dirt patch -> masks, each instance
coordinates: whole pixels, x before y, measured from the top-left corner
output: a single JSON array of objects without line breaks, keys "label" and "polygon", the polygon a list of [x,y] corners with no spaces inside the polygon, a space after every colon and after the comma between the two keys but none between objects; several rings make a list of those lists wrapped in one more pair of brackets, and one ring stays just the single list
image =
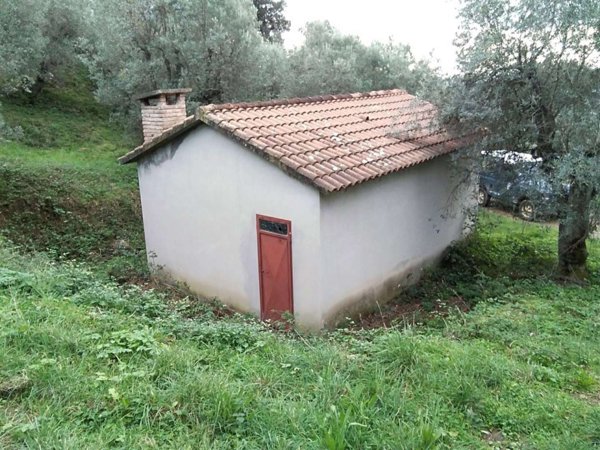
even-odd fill
[{"label": "dirt patch", "polygon": [[594,406],[599,406],[600,404],[600,392],[593,392],[591,393],[579,393],[575,394],[575,397],[588,403]]},{"label": "dirt patch", "polygon": [[31,380],[25,375],[20,375],[4,380],[0,380],[0,398],[6,399],[14,396],[19,395],[28,390],[32,385]]},{"label": "dirt patch", "polygon": [[444,317],[458,310],[462,312],[468,312],[470,308],[463,298],[459,296],[455,296],[447,299],[435,301],[432,307],[425,308],[422,301],[418,299],[402,300],[384,305],[376,311],[360,314],[354,322],[354,327],[360,329],[386,328],[400,324],[415,324],[420,323],[437,318]]},{"label": "dirt patch", "polygon": [[500,430],[494,430],[496,429],[488,431],[484,430],[481,431],[483,439],[491,445],[497,444],[505,440],[505,436],[504,435]]}]

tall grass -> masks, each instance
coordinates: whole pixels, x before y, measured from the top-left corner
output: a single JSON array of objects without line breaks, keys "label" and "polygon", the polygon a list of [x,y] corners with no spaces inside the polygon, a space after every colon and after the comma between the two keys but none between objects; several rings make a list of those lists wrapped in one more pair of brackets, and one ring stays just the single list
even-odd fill
[{"label": "tall grass", "polygon": [[[72,263],[57,264],[41,255],[25,258],[3,243],[0,252],[0,388],[0,442],[4,448],[170,448],[435,449],[442,448],[589,449],[600,443],[600,327],[600,285],[593,280],[587,287],[559,285],[533,271],[534,276],[522,279],[519,293],[508,290],[480,300],[471,313],[447,316],[442,326],[393,327],[368,331],[344,329],[317,335],[274,332],[250,318],[237,315],[222,320],[207,306],[190,299],[169,305],[160,293],[99,281],[89,269]],[[486,226],[472,246],[495,244],[494,261],[482,257],[480,268],[502,263],[497,258],[512,253],[497,230],[514,225],[502,219]],[[598,251],[593,249],[593,265],[598,263]]]}]

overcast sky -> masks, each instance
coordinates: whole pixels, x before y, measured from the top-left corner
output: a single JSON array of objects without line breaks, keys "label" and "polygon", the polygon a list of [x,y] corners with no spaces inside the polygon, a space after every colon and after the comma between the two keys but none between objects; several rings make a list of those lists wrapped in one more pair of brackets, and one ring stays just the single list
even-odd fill
[{"label": "overcast sky", "polygon": [[286,46],[291,47],[301,44],[303,39],[300,29],[307,21],[328,20],[336,28],[342,32],[359,36],[363,42],[368,43],[377,40],[386,42],[390,36],[396,41],[409,44],[417,58],[426,58],[432,50],[440,66],[446,72],[453,71],[455,64],[455,52],[452,44],[458,23],[456,19],[458,0],[301,0],[286,0],[287,6],[285,15],[292,23],[292,30],[285,35]]}]

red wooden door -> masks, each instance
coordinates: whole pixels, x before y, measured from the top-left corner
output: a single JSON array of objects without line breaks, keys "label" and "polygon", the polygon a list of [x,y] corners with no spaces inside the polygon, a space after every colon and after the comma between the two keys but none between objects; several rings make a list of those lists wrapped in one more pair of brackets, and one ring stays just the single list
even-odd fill
[{"label": "red wooden door", "polygon": [[291,248],[291,221],[257,215],[258,252],[261,316],[261,320],[280,320],[285,312],[293,313],[292,255]]}]

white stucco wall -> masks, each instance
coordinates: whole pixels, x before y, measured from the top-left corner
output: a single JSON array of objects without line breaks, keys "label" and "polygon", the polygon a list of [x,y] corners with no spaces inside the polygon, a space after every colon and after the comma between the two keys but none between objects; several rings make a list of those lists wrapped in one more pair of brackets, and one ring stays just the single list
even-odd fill
[{"label": "white stucco wall", "polygon": [[423,267],[436,259],[450,243],[462,236],[465,207],[475,202],[473,186],[466,184],[459,189],[447,156],[334,194],[320,195],[317,190],[287,175],[280,169],[229,138],[206,126],[200,126],[140,160],[138,167],[146,243],[150,263],[157,271],[187,284],[193,291],[208,297],[214,297],[240,310],[259,314],[260,308],[256,214],[291,220],[294,306],[297,324],[317,328],[396,295],[400,286],[417,280]]},{"label": "white stucco wall", "polygon": [[321,280],[324,320],[332,322],[377,301],[385,301],[399,292],[399,286],[415,282],[421,273],[421,268],[439,257],[448,245],[462,236],[465,219],[465,207],[474,205],[474,190],[470,184],[461,184],[455,170],[450,168],[450,155],[417,166],[347,190],[322,197],[321,205]]},{"label": "white stucco wall", "polygon": [[260,304],[256,226],[256,213],[292,221],[292,239],[294,298],[295,317],[298,323],[319,328],[322,324],[320,297],[320,228],[319,224],[320,202],[318,191],[292,178],[274,165],[210,128],[203,125],[141,160],[138,166],[146,243],[150,265],[161,266],[166,274],[185,283],[193,290],[203,295],[217,297],[222,301],[244,311],[259,313]]}]

